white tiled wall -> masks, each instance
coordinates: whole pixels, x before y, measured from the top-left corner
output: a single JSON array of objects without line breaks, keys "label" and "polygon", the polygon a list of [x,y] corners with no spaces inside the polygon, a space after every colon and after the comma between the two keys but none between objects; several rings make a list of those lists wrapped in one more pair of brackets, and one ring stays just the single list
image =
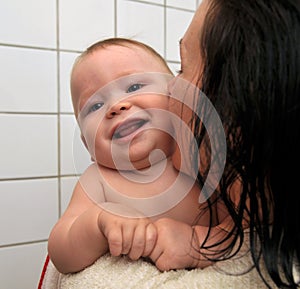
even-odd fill
[{"label": "white tiled wall", "polygon": [[47,238],[52,227],[66,207],[78,176],[91,161],[81,142],[75,120],[73,116],[69,90],[69,76],[71,67],[76,56],[90,44],[103,38],[117,36],[128,37],[143,41],[152,46],[165,57],[174,71],[179,68],[178,42],[188,25],[198,4],[198,0],[84,0],[1,0],[0,7],[0,175],[0,287],[4,289],[30,289],[37,288],[39,278],[47,252]]}]

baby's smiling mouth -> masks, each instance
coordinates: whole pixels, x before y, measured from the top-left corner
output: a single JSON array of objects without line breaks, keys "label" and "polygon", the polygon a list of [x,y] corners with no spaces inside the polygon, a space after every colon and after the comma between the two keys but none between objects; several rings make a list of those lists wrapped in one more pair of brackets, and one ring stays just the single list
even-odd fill
[{"label": "baby's smiling mouth", "polygon": [[116,128],[113,134],[113,139],[120,139],[129,135],[136,131],[140,128],[146,123],[147,123],[147,120],[141,119],[133,119],[124,122]]}]

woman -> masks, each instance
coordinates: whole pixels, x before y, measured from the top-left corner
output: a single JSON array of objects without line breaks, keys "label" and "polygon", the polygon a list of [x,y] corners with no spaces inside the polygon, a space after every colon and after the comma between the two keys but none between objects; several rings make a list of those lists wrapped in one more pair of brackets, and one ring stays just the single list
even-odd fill
[{"label": "woman", "polygon": [[[178,91],[182,91],[182,78],[198,87],[207,96],[219,115],[225,131],[227,149],[224,171],[214,195],[215,204],[220,210],[219,226],[211,228],[207,233],[193,228],[198,237],[189,251],[192,259],[180,258],[187,250],[190,239],[191,229],[176,223],[172,224],[156,223],[158,230],[169,230],[174,232],[174,236],[181,236],[176,245],[171,240],[159,239],[151,257],[158,267],[163,269],[204,266],[201,260],[215,261],[232,257],[237,253],[245,235],[245,225],[249,232],[252,257],[256,269],[261,272],[262,261],[274,283],[281,288],[297,288],[299,281],[300,242],[300,202],[297,196],[299,192],[297,179],[300,156],[300,24],[300,0],[203,0],[180,44],[182,66],[179,77],[170,85],[171,98],[170,110],[179,116],[193,128],[202,160],[198,175],[199,184],[205,184],[209,168],[203,156],[211,153],[208,134],[199,116],[204,103],[195,97],[195,112],[191,118],[191,111],[177,101]],[[185,170],[177,153],[174,157],[174,164],[178,169]],[[186,102],[189,96],[181,93],[182,102]],[[224,232],[216,237],[216,228]],[[196,155],[191,153],[192,159],[198,158],[198,151]],[[201,249],[196,254],[195,246]]]}]

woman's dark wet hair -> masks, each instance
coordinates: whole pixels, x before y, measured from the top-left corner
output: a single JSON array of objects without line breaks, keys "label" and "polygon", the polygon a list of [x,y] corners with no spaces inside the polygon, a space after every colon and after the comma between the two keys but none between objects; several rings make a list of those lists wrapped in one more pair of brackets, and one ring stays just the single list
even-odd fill
[{"label": "woman's dark wet hair", "polygon": [[[214,105],[222,121],[227,137],[227,156],[225,169],[220,183],[219,200],[225,204],[236,226],[227,234],[233,241],[220,254],[229,258],[237,252],[233,250],[235,244],[243,241],[243,222],[247,221],[249,226],[251,251],[256,269],[261,273],[260,261],[263,260],[268,273],[276,285],[281,288],[298,288],[293,271],[296,267],[299,274],[300,250],[300,205],[298,176],[300,159],[300,0],[212,0],[204,23],[203,32],[200,36],[200,45],[204,63],[201,88]],[[241,180],[242,188],[238,205],[234,204],[228,191],[237,180]],[[204,127],[196,125],[195,134],[200,146],[204,144]],[[205,180],[205,173],[198,174],[198,181],[203,184]]]}]

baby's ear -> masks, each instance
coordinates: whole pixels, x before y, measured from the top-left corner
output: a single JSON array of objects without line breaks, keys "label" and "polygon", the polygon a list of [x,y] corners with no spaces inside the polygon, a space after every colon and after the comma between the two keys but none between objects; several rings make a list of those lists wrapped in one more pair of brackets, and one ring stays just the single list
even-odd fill
[{"label": "baby's ear", "polygon": [[[88,148],[87,143],[83,135],[81,133],[81,139],[84,144],[84,145],[89,152]],[[94,162],[95,161],[93,157],[91,157],[91,161]]]}]

